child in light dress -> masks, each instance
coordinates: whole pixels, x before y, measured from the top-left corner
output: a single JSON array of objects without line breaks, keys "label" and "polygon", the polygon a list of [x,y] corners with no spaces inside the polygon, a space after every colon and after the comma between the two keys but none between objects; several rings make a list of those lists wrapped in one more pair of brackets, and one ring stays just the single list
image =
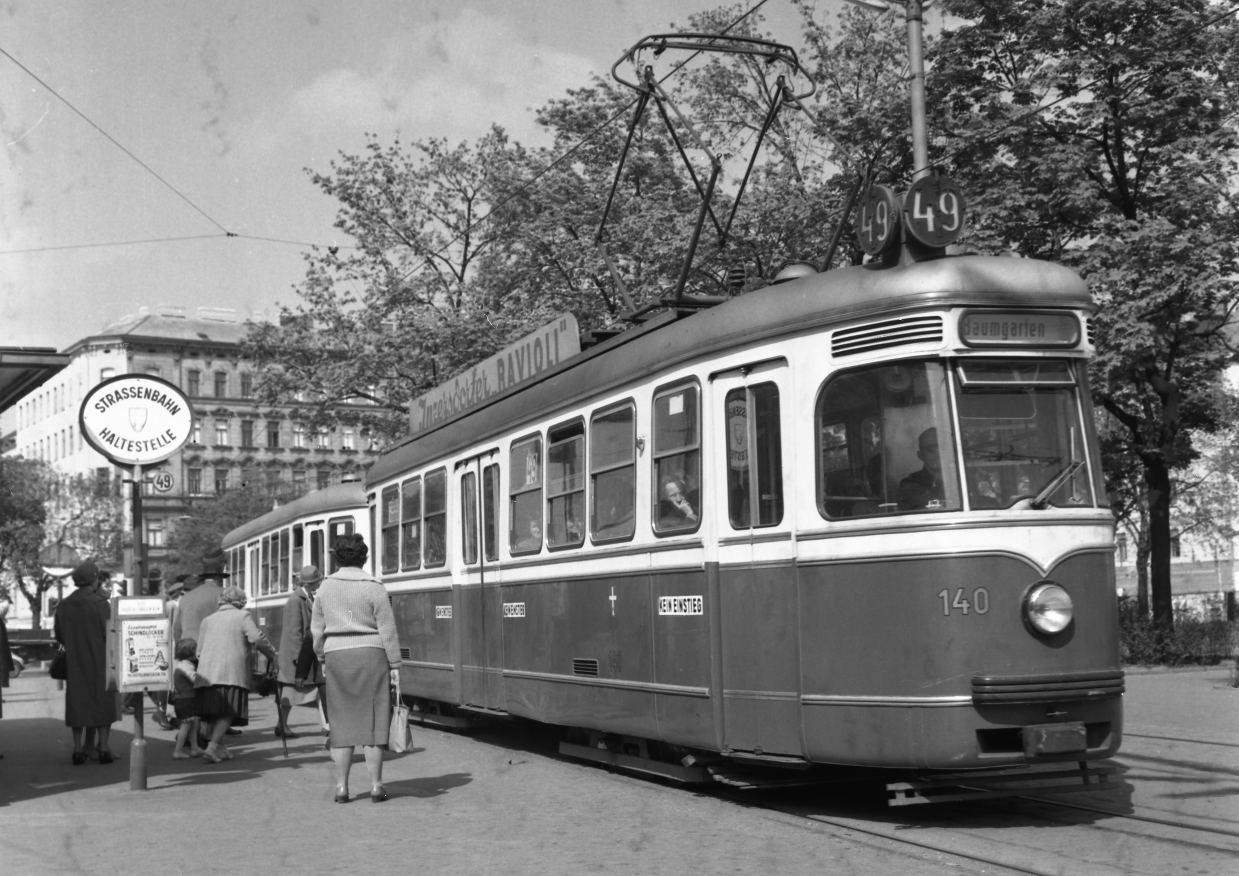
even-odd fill
[{"label": "child in light dress", "polygon": [[[193,638],[182,638],[176,645],[172,700],[180,723],[173,753],[173,759],[185,759],[202,756],[203,752],[198,743],[199,718],[196,709],[196,696],[194,686],[196,675],[195,657],[198,643]],[[187,741],[190,747],[186,750]]]}]

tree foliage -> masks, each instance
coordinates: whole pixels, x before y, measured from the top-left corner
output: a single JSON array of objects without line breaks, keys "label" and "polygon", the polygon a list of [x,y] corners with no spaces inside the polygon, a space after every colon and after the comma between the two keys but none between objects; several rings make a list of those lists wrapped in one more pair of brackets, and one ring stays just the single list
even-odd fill
[{"label": "tree foliage", "polygon": [[[1171,623],[1169,550],[1172,472],[1189,465],[1198,453],[1192,436],[1217,430],[1221,422],[1215,385],[1233,354],[1225,332],[1239,298],[1239,229],[1228,193],[1239,164],[1235,115],[1239,105],[1239,25],[1205,0],[1017,0],[948,0],[943,12],[965,22],[944,34],[932,56],[931,94],[937,96],[934,117],[943,146],[939,156],[963,181],[974,208],[972,247],[1060,261],[1081,271],[1101,307],[1091,324],[1100,348],[1091,373],[1093,397],[1113,422],[1106,461],[1111,485],[1131,489],[1130,462],[1138,462],[1149,519],[1153,607],[1158,622]],[[1139,499],[1128,495],[1119,502],[1133,508]]]}]

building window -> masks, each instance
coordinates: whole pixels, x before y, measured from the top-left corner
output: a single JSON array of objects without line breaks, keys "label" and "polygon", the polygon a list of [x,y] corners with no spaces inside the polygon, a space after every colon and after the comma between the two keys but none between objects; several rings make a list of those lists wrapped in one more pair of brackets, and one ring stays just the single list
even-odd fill
[{"label": "building window", "polygon": [[202,444],[202,418],[195,418],[193,424],[190,439],[190,443],[197,444]]},{"label": "building window", "polygon": [[342,443],[343,450],[355,450],[355,434],[353,428],[345,428],[343,432]]},{"label": "building window", "polygon": [[200,381],[201,375],[198,370],[189,370],[187,373],[187,391],[190,396],[196,396],[200,395]]},{"label": "building window", "polygon": [[187,490],[190,495],[200,495],[202,492],[202,468],[187,468]]},{"label": "building window", "polygon": [[229,473],[229,469],[225,468],[216,468],[214,472],[214,492],[220,494],[226,491],[228,487]]},{"label": "building window", "polygon": [[330,471],[323,469],[321,469],[316,472],[316,481],[318,489],[324,489],[330,485]]},{"label": "building window", "polygon": [[147,545],[151,547],[163,547],[165,543],[164,519],[156,517],[147,519],[146,527],[147,531]]},{"label": "building window", "polygon": [[254,422],[251,420],[241,420],[241,445],[244,447],[254,447]]},{"label": "building window", "polygon": [[306,434],[306,430],[303,424],[298,423],[293,425],[293,446],[296,448],[305,448],[307,445]]},{"label": "building window", "polygon": [[1172,536],[1170,545],[1172,558],[1181,558],[1181,541],[1180,536]]},{"label": "building window", "polygon": [[307,481],[307,474],[305,469],[294,469],[293,471],[292,480],[294,484],[300,487],[304,487]]},{"label": "building window", "polygon": [[320,430],[316,435],[316,444],[319,449],[329,449],[331,445],[330,436],[330,432],[326,430]]},{"label": "building window", "polygon": [[1122,563],[1126,562],[1128,558],[1128,539],[1126,533],[1120,533],[1117,537],[1116,542],[1118,561]]},{"label": "building window", "polygon": [[218,446],[228,446],[230,437],[228,420],[223,419],[216,419],[215,424],[215,444]]},{"label": "building window", "polygon": [[270,449],[278,449],[280,446],[280,423],[277,419],[273,421],[268,421],[266,430],[267,438],[266,446]]},{"label": "building window", "polygon": [[227,373],[219,370],[214,373],[214,395],[218,398],[223,398],[227,397]]},{"label": "building window", "polygon": [[240,394],[242,398],[251,398],[253,395],[253,387],[252,374],[249,372],[242,372],[240,375]]}]

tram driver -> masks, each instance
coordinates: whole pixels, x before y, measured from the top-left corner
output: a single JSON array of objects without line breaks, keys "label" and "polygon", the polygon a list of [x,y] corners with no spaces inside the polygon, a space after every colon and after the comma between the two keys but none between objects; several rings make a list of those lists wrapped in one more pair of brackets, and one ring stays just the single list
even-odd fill
[{"label": "tram driver", "polygon": [[920,470],[913,472],[900,481],[898,496],[898,507],[902,510],[912,510],[924,508],[942,508],[944,496],[944,485],[942,475],[942,463],[939,450],[938,436],[936,427],[930,427],[919,435],[917,455],[923,466]]}]

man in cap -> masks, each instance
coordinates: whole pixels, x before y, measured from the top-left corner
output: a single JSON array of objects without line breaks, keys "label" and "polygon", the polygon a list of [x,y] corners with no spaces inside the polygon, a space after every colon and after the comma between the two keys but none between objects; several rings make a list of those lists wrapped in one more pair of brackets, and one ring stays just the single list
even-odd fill
[{"label": "man in cap", "polygon": [[[282,621],[277,699],[279,708],[276,735],[294,739],[298,735],[287,726],[288,714],[294,702],[303,704],[317,699],[322,727],[328,727],[321,687],[325,682],[317,662],[313,655],[310,625],[314,595],[323,579],[321,571],[315,565],[306,565],[298,572],[298,586],[285,603]],[[304,660],[298,658],[308,650],[308,654]]]}]

